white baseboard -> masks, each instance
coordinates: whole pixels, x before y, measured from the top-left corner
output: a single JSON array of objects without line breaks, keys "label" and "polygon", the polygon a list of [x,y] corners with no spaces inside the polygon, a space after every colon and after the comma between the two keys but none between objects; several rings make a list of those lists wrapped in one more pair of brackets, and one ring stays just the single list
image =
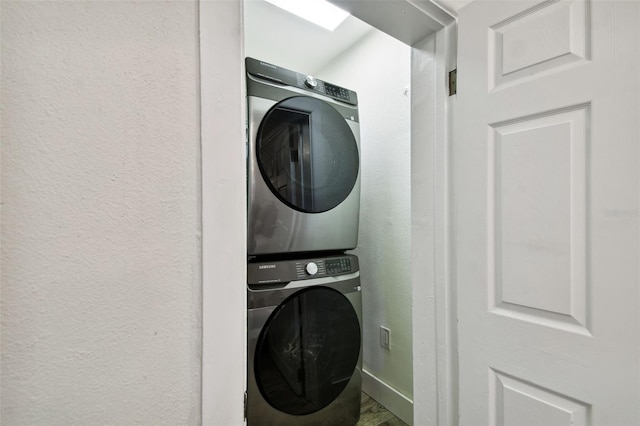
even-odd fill
[{"label": "white baseboard", "polygon": [[413,401],[400,393],[396,390],[367,371],[363,368],[363,381],[362,386],[365,393],[378,402],[395,415],[409,425],[413,425]]}]

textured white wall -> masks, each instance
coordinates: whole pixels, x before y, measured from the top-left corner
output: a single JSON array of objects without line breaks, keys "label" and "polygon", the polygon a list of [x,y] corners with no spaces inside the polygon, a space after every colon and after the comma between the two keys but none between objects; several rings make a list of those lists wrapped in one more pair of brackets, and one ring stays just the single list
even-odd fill
[{"label": "textured white wall", "polygon": [[200,381],[201,299],[200,252],[198,45],[197,2],[1,2],[2,76],[2,275],[1,308],[2,330],[1,405],[3,424],[197,424],[200,419]]},{"label": "textured white wall", "polygon": [[[363,343],[364,369],[411,400],[412,394],[412,335],[411,230],[411,177],[410,98],[403,93],[410,80],[411,48],[401,42],[379,31],[373,31],[317,73],[318,77],[358,92],[361,129],[361,144],[362,184],[359,241],[357,249],[352,252],[360,258],[363,302]],[[391,329],[391,351],[380,347],[379,329],[381,325]]]}]

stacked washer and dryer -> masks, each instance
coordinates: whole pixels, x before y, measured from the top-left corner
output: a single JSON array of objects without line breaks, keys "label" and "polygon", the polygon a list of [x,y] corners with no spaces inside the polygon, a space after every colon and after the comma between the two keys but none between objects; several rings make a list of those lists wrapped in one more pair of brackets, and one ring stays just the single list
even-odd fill
[{"label": "stacked washer and dryer", "polygon": [[360,409],[362,354],[361,288],[358,258],[344,251],[357,247],[360,195],[359,122],[356,92],[252,58],[246,58],[246,71],[248,112],[248,262],[247,306],[248,310],[247,425],[352,425],[358,421]]}]

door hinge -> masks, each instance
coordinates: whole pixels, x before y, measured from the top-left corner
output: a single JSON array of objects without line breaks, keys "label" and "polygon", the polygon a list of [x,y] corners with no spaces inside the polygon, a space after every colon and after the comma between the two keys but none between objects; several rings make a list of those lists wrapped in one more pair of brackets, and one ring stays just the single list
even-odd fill
[{"label": "door hinge", "polygon": [[246,421],[247,417],[247,393],[245,390],[244,395],[244,418]]},{"label": "door hinge", "polygon": [[448,80],[449,96],[451,96],[457,94],[457,69],[454,69],[448,73]]}]

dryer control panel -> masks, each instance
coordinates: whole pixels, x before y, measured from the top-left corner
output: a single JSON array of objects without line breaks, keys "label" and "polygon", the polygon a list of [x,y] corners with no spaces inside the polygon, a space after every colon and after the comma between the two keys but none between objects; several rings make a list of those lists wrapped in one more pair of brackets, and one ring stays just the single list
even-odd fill
[{"label": "dryer control panel", "polygon": [[325,82],[314,77],[296,72],[262,61],[247,57],[245,62],[246,66],[246,71],[253,76],[273,83],[291,86],[301,89],[321,94],[345,103],[352,105],[358,105],[356,92],[342,87]]},{"label": "dryer control panel", "polygon": [[283,260],[271,262],[248,263],[248,284],[273,284],[317,278],[334,276],[352,273],[359,270],[358,259],[355,255],[338,255],[338,256],[311,258],[292,260]]}]

